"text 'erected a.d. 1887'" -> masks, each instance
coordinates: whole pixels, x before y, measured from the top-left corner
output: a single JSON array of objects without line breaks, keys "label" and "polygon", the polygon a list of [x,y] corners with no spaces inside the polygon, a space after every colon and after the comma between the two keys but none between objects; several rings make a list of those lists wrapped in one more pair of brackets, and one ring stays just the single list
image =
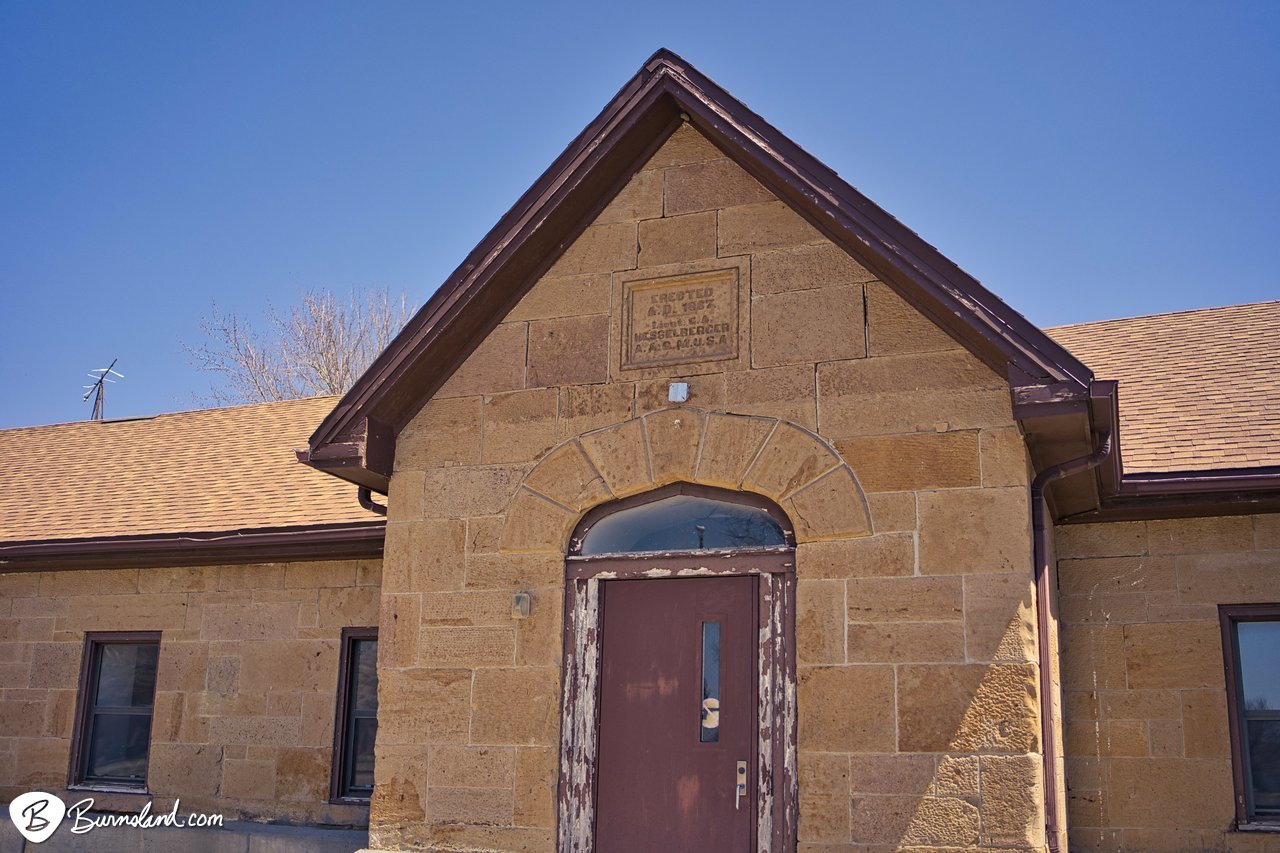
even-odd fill
[{"label": "text 'erected a.d. 1887'", "polygon": [[654,280],[628,282],[623,289],[623,336],[622,369],[628,369],[679,363],[734,359],[738,357],[739,286],[737,269],[730,269]]}]

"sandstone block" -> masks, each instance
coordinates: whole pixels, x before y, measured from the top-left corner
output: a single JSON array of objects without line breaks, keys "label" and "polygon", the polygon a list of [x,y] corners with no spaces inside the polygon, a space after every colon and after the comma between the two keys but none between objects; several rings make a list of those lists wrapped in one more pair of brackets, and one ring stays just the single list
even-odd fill
[{"label": "sandstone block", "polygon": [[756,415],[781,418],[811,431],[816,429],[816,389],[815,368],[809,364],[800,364],[732,373],[732,381],[725,384],[725,400],[715,408],[724,408],[736,414]]},{"label": "sandstone block", "polygon": [[1228,728],[1228,717],[1225,696],[1216,690],[1202,691],[1188,691],[1181,693],[1182,726],[1185,755],[1189,758],[1206,758],[1231,759],[1231,749]]},{"label": "sandstone block", "polygon": [[[630,382],[599,385],[567,386],[562,389],[560,419],[561,435],[574,436],[629,419],[633,415],[635,388]],[[665,385],[663,398],[665,402]]]},{"label": "sandstone block", "polygon": [[558,392],[550,387],[495,395],[485,399],[483,407],[483,460],[486,464],[510,462],[527,462],[537,458],[557,442],[557,424]]},{"label": "sandstone block", "polygon": [[1260,550],[1280,550],[1280,515],[1274,514],[1253,516],[1254,536],[1254,547]]},{"label": "sandstone block", "polygon": [[441,668],[456,667],[476,668],[510,666],[514,663],[515,649],[515,628],[490,626],[474,627],[424,627],[420,634],[419,661],[422,665]]},{"label": "sandstone block", "polygon": [[572,527],[577,519],[577,515],[544,497],[527,489],[521,489],[511,503],[501,539],[501,547],[504,552],[546,552],[564,554]]},{"label": "sandstone block", "polygon": [[752,256],[752,289],[754,294],[759,295],[864,283],[874,281],[876,276],[834,244],[822,243],[790,249],[757,253]]},{"label": "sandstone block", "polygon": [[772,201],[723,209],[719,212],[718,256],[726,257],[824,242],[824,238],[818,231],[783,202]]},{"label": "sandstone block", "polygon": [[471,706],[471,740],[479,744],[506,744],[550,747],[556,744],[559,720],[559,671],[555,668],[526,668],[516,669],[493,669],[476,671]]},{"label": "sandstone block", "polygon": [[665,216],[672,216],[706,210],[714,214],[715,209],[774,200],[774,196],[735,162],[726,158],[720,158],[692,165],[670,168],[665,171]]},{"label": "sandstone block", "polygon": [[[762,368],[791,364],[806,364],[835,359],[857,359],[865,356],[865,338],[863,334],[863,307],[861,287],[853,285],[753,297],[751,304],[751,360],[753,367]],[[832,330],[824,334],[814,333],[820,329]]]},{"label": "sandstone block", "polygon": [[716,213],[712,211],[699,213],[660,219],[650,219],[639,223],[639,244],[638,267],[642,268],[716,257]]},{"label": "sandstone block", "polygon": [[149,789],[160,796],[203,797],[217,796],[219,781],[222,775],[221,765],[222,749],[218,746],[207,744],[156,743],[151,748],[148,756],[147,779]]},{"label": "sandstone block", "polygon": [[1223,659],[1218,624],[1193,622],[1188,623],[1164,623],[1128,624],[1123,627],[1125,661],[1128,684],[1131,688],[1211,688],[1224,689]]},{"label": "sandstone block", "polygon": [[601,474],[612,493],[620,497],[646,490],[652,482],[642,422],[636,419],[584,435],[581,440],[582,447],[595,467]]},{"label": "sandstone block", "polygon": [[509,323],[517,321],[537,320],[597,314],[607,314],[610,309],[611,276],[604,273],[557,277],[543,276],[504,319]]},{"label": "sandstone block", "polygon": [[544,386],[599,383],[608,380],[610,323],[608,314],[590,315],[533,321],[529,323],[528,380],[530,386]]},{"label": "sandstone block", "polygon": [[379,624],[379,664],[388,668],[402,668],[415,665],[419,639],[421,595],[416,594],[387,594],[382,597]]},{"label": "sandstone block", "polygon": [[1059,559],[1059,590],[1065,595],[1082,595],[1143,593],[1174,590],[1177,585],[1173,559],[1167,557],[1130,556],[1074,559]]},{"label": "sandstone block", "polygon": [[978,837],[980,815],[977,807],[962,799],[947,797],[924,797],[919,802],[903,839],[908,842],[923,845],[965,846],[974,844]]},{"label": "sandstone block", "polygon": [[664,187],[663,172],[655,168],[647,168],[636,173],[626,185],[597,217],[593,224],[597,225],[658,217],[663,215],[663,195]]},{"label": "sandstone block", "polygon": [[611,496],[600,477],[577,442],[571,441],[555,449],[542,459],[524,481],[525,485],[567,507],[580,511],[608,500]]},{"label": "sandstone block", "polygon": [[722,158],[724,154],[690,124],[682,123],[645,165],[645,170],[684,165]]},{"label": "sandstone block", "polygon": [[1108,769],[1108,790],[1130,792],[1130,796],[1118,796],[1103,800],[1103,818],[1107,826],[1160,827],[1169,825],[1169,803],[1177,803],[1178,826],[1182,828],[1221,828],[1225,815],[1230,816],[1233,808],[1233,790],[1230,761],[1224,760],[1191,759],[1119,758],[1110,762]]},{"label": "sandstone block", "polygon": [[429,751],[427,779],[431,787],[496,788],[512,787],[515,777],[516,749],[506,747],[480,747],[446,745],[430,747]]},{"label": "sandstone block", "polygon": [[[76,686],[80,669],[83,646],[69,642],[39,643],[30,646],[30,666],[20,665],[14,671],[18,673],[29,673],[28,677],[4,681],[5,686],[11,688],[22,686],[34,688],[72,688]],[[192,655],[182,653],[197,644],[166,644],[166,653],[170,653],[175,660],[185,663]],[[199,684],[203,687],[203,673]]]},{"label": "sandstone block", "polygon": [[1044,817],[1040,805],[1043,801],[1040,777],[1040,759],[1031,755],[1011,756],[982,756],[981,761],[982,795],[982,842],[987,844],[1038,848],[1044,844]]},{"label": "sandstone block", "polygon": [[1182,724],[1181,720],[1152,720],[1148,724],[1149,754],[1154,757],[1180,757],[1184,755],[1184,742]]},{"label": "sandstone block", "polygon": [[505,522],[505,516],[500,515],[467,518],[466,549],[468,553],[491,553],[499,550],[501,533]]},{"label": "sandstone block", "polygon": [[783,502],[783,507],[795,524],[795,534],[798,542],[864,536],[872,533],[864,496],[852,472],[844,465],[836,468],[794,493]]},{"label": "sandstone block", "polygon": [[[118,631],[126,627],[130,630],[181,630],[186,623],[187,595],[175,593],[143,596],[112,595],[108,596],[80,595],[67,599],[68,612],[65,618],[68,625],[74,625],[77,631]],[[17,635],[8,639],[52,640],[53,619],[16,618],[9,620]],[[256,630],[273,631],[257,621],[257,615],[245,618]],[[293,604],[293,620],[297,619],[297,605]],[[228,614],[220,614],[224,619],[231,618]]]},{"label": "sandstone block", "polygon": [[1022,488],[959,490],[943,492],[926,492],[919,495],[920,533],[920,571],[927,574],[951,574],[971,572],[1021,572],[1030,570],[1031,561],[1030,511],[1028,493]]},{"label": "sandstone block", "polygon": [[1063,624],[1062,629],[1062,683],[1069,685],[1096,685],[1096,689],[1127,689],[1125,644],[1122,626]]},{"label": "sandstone block", "polygon": [[811,433],[791,424],[779,421],[742,480],[742,487],[770,496],[776,500],[789,496],[840,464],[840,458],[828,445]]},{"label": "sandstone block", "polygon": [[431,821],[446,824],[489,825],[511,825],[514,805],[513,789],[509,787],[497,789],[453,788],[446,787],[440,788],[432,786],[428,792],[428,817]]},{"label": "sandstone block", "polygon": [[1276,579],[1280,564],[1280,556],[1267,552],[1246,552],[1180,556],[1173,557],[1181,603],[1187,604],[1252,603],[1270,603],[1276,599]]},{"label": "sandstone block", "polygon": [[857,475],[864,488],[874,492],[885,492],[972,487],[979,485],[980,477],[979,443],[977,430],[938,433],[922,433],[843,440],[836,443],[837,449]]},{"label": "sandstone block", "polygon": [[868,284],[866,290],[869,351],[871,355],[891,355],[935,352],[961,349],[961,345],[940,327],[901,297],[888,285],[878,281]]},{"label": "sandstone block", "polygon": [[1132,556],[1147,554],[1147,522],[1121,522],[1104,524],[1060,525],[1054,528],[1055,551],[1059,559],[1086,557]]},{"label": "sandstone block", "polygon": [[552,267],[549,275],[560,276],[610,272],[636,268],[637,232],[635,221],[626,221],[588,227],[565,251]]},{"label": "sandstone block", "polygon": [[893,706],[894,677],[892,668],[887,666],[826,666],[800,668],[798,674],[798,736],[800,751],[843,752],[892,752],[895,748],[894,724],[889,711]]},{"label": "sandstone block", "polygon": [[516,621],[516,666],[559,666],[562,660],[563,642],[563,587],[557,586],[533,590],[533,610],[531,618]]},{"label": "sandstone block", "polygon": [[312,803],[321,801],[328,796],[328,775],[330,771],[330,751],[325,749],[286,747],[278,751],[274,772],[277,798],[283,802],[295,802]]},{"label": "sandstone block", "polygon": [[652,470],[653,483],[657,485],[678,481],[693,481],[706,420],[704,414],[696,409],[682,408],[678,409],[665,409],[645,415],[643,420]]},{"label": "sandstone block", "polygon": [[448,398],[434,398],[426,403],[397,437],[395,466],[398,472],[409,470],[423,471],[436,466],[478,464],[481,460],[481,410],[483,398],[478,395]]},{"label": "sandstone block", "polygon": [[697,473],[698,482],[735,489],[741,485],[743,477],[777,423],[771,419],[755,418],[712,413],[708,416]]},{"label": "sandstone block", "polygon": [[514,819],[517,825],[533,827],[551,828],[555,827],[558,753],[554,748],[520,747],[516,749]]},{"label": "sandstone block", "polygon": [[930,622],[960,620],[963,615],[963,587],[961,578],[943,577],[897,577],[891,578],[856,578],[847,583],[848,616],[849,622]]},{"label": "sandstone block", "polygon": [[[208,643],[163,642],[156,677],[156,689],[180,692],[198,692],[204,689],[208,664]],[[41,654],[43,646],[37,646],[33,651],[33,681],[35,672],[44,668],[45,656]],[[67,676],[75,672],[69,660],[64,660],[62,672]],[[76,684],[73,676],[62,681],[60,686],[70,686]]]},{"label": "sandstone block", "polygon": [[207,605],[202,608],[201,639],[207,641],[232,640],[273,640],[288,639],[298,636],[299,603],[287,602],[261,603],[252,606],[234,605]]},{"label": "sandstone block", "polygon": [[412,669],[408,670],[382,670],[379,674],[379,718],[378,747],[432,743],[464,743],[468,736],[472,672],[465,669]]},{"label": "sandstone block", "polygon": [[[138,591],[143,593],[192,592],[200,592],[211,591],[217,588],[219,569],[215,566],[175,569],[163,569],[153,568],[139,574],[138,581]],[[0,597],[4,590],[0,585]]]},{"label": "sandstone block", "polygon": [[423,595],[422,625],[431,627],[462,626],[509,626],[511,621],[510,614],[510,597],[506,592],[486,591],[482,592],[463,592],[429,593]]},{"label": "sandstone block", "polygon": [[802,543],[797,548],[797,577],[802,578],[847,578],[908,576],[914,573],[914,536],[910,534],[883,534],[864,538],[842,539]]},{"label": "sandstone block", "polygon": [[319,619],[321,628],[333,628],[371,626],[376,626],[380,601],[379,590],[373,587],[353,587],[344,589],[332,589],[328,588],[319,590]]},{"label": "sandstone block", "polygon": [[980,430],[979,438],[982,466],[982,483],[983,487],[1028,486],[1031,480],[1026,440],[1017,426]]},{"label": "sandstone block", "polygon": [[[552,552],[550,548],[540,553],[521,553],[473,554],[468,557],[467,566],[466,587],[474,589],[521,590],[559,584],[564,576],[564,560],[565,542]],[[510,602],[508,598],[507,603],[508,617]]]},{"label": "sandstone block", "polygon": [[327,640],[296,640],[241,644],[238,684],[241,694],[264,694],[268,691],[331,692],[337,682],[338,644],[336,636]]},{"label": "sandstone block", "polygon": [[866,495],[874,529],[877,534],[890,532],[915,531],[917,526],[915,494],[911,492],[895,492],[891,493],[870,493]]},{"label": "sandstone block", "polygon": [[899,666],[897,696],[899,749],[915,752],[980,752],[1021,753],[1038,751],[1039,729],[1036,694],[1036,675],[1034,666],[1017,664],[971,665],[913,665]]},{"label": "sandstone block", "polygon": [[849,624],[847,630],[847,654],[850,663],[962,662],[965,658],[963,626],[957,622],[896,622],[889,623]]},{"label": "sandstone block", "polygon": [[1032,662],[1036,660],[1035,614],[1033,600],[1033,583],[1029,573],[1016,572],[1011,574],[969,575],[964,577],[966,653],[969,660],[975,662],[998,661]]},{"label": "sandstone block", "polygon": [[425,484],[425,504],[429,518],[454,518],[500,514],[506,510],[525,472],[524,466],[496,465],[483,467],[434,468],[428,471]]},{"label": "sandstone block", "polygon": [[290,563],[285,566],[284,587],[289,588],[341,588],[357,585],[357,561],[312,561]]},{"label": "sandstone block", "polygon": [[464,567],[463,556],[466,529],[464,521],[453,519],[426,519],[417,522],[393,523],[388,524],[385,542],[384,592],[389,593],[401,593],[459,589],[462,584]]},{"label": "sandstone block", "polygon": [[956,796],[968,799],[979,797],[980,791],[979,756],[957,756],[945,755],[939,757],[935,780],[935,790],[938,795],[949,796]]},{"label": "sandstone block", "polygon": [[1221,516],[1207,518],[1154,520],[1147,522],[1148,546],[1152,554],[1180,554],[1248,551],[1253,548],[1254,540],[1252,519],[1248,516]]},{"label": "sandstone block", "polygon": [[39,594],[45,597],[57,599],[85,594],[90,591],[98,595],[131,595],[139,592],[139,569],[124,569],[107,571],[62,571],[46,572],[34,577],[39,577]]},{"label": "sandstone block", "polygon": [[798,773],[800,797],[799,807],[800,815],[799,838],[805,841],[846,841],[850,838],[849,757],[845,755],[820,753],[801,753],[798,758]]},{"label": "sandstone block", "polygon": [[375,768],[375,787],[370,807],[370,826],[381,824],[405,824],[424,820],[427,797],[427,748],[422,746],[392,746],[379,742],[376,747]]},{"label": "sandstone block", "polygon": [[899,795],[920,797],[929,793],[933,784],[935,769],[935,756],[898,753],[888,754],[857,754],[850,756],[850,789],[856,795]]},{"label": "sandstone block", "polygon": [[525,356],[527,349],[527,322],[502,323],[489,333],[435,394],[435,399],[498,393],[523,388],[525,383]]},{"label": "sandstone block", "polygon": [[845,646],[844,641],[845,619],[844,584],[840,581],[827,581],[805,580],[798,585],[796,611],[796,648],[797,662],[802,665],[845,663]]},{"label": "sandstone block", "polygon": [[1162,719],[1174,719],[1181,720],[1181,698],[1177,690],[1152,690],[1132,689],[1130,690],[1104,690],[1091,694],[1097,696],[1098,704],[1098,714],[1101,718],[1111,720],[1137,720],[1144,721]]}]

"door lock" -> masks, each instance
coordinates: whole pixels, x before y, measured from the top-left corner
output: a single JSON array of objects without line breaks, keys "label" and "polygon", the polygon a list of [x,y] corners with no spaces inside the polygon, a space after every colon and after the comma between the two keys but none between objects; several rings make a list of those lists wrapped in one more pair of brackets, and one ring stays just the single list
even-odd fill
[{"label": "door lock", "polygon": [[736,765],[735,807],[735,810],[739,810],[741,798],[747,794],[747,761],[738,761]]}]

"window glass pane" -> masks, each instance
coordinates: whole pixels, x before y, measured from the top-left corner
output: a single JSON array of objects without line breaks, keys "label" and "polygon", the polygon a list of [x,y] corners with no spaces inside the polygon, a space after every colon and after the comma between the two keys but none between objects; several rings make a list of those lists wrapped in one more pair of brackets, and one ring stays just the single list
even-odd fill
[{"label": "window glass pane", "polygon": [[153,700],[159,644],[140,644],[108,643],[98,646],[99,654],[98,680],[95,705],[99,707],[151,707]]},{"label": "window glass pane", "polygon": [[1280,710],[1280,622],[1237,622],[1244,711]]},{"label": "window glass pane", "polygon": [[617,512],[603,518],[589,529],[583,541],[580,553],[586,555],[676,550],[685,551],[742,547],[782,546],[787,544],[783,530],[773,518],[761,508],[687,495],[676,495]]},{"label": "window glass pane", "polygon": [[371,790],[374,782],[374,744],[377,727],[377,718],[359,718],[352,721],[354,725],[352,744],[350,787]]},{"label": "window glass pane", "polygon": [[1280,813],[1280,720],[1246,720],[1248,734],[1250,774],[1253,788],[1254,810],[1260,813]]},{"label": "window glass pane", "polygon": [[700,742],[718,742],[720,713],[720,623],[703,623],[702,649],[701,702],[701,715]]},{"label": "window glass pane", "polygon": [[135,714],[122,715],[106,713],[94,715],[91,720],[91,731],[85,777],[118,779],[141,782],[145,777],[151,716]]},{"label": "window glass pane", "polygon": [[352,706],[354,710],[377,712],[377,670],[376,666],[377,640],[357,640],[352,642],[351,658],[352,674]]}]

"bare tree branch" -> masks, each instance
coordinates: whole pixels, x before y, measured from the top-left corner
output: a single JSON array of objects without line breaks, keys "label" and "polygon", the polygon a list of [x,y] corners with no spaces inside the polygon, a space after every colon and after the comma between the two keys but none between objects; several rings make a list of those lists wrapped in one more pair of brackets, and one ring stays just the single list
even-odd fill
[{"label": "bare tree branch", "polygon": [[196,345],[182,343],[195,369],[214,374],[210,393],[200,401],[221,405],[344,393],[401,329],[414,312],[403,293],[393,298],[386,290],[352,291],[344,301],[326,289],[301,293],[300,302],[283,313],[268,302],[265,332],[260,333],[245,318],[220,311],[215,303],[200,325],[204,340]]}]

